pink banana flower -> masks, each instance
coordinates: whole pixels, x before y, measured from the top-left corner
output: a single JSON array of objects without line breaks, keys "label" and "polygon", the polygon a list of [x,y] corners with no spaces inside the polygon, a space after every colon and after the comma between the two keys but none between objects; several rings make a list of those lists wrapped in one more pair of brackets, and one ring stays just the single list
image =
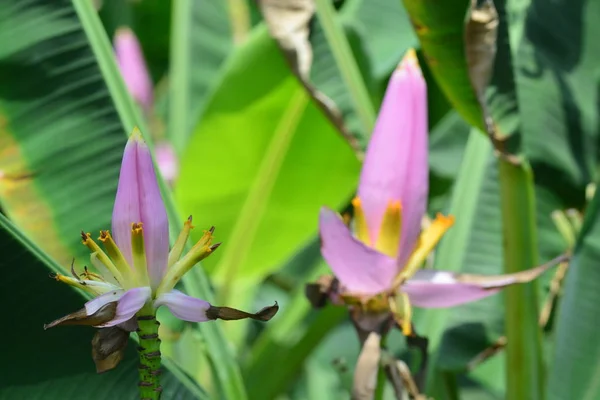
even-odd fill
[{"label": "pink banana flower", "polygon": [[426,86],[414,51],[409,51],[392,76],[364,160],[357,196],[352,203],[354,207],[354,231],[350,230],[337,213],[322,207],[319,220],[322,254],[342,286],[332,297],[347,304],[359,305],[368,311],[391,311],[405,334],[410,336],[412,307],[437,308],[451,307],[493,295],[508,285],[530,281],[549,268],[551,264],[514,274],[494,276],[464,275],[446,271],[419,269],[444,233],[454,224],[454,217],[438,214],[428,228],[421,230],[421,222],[426,212],[428,189],[428,136]]}]

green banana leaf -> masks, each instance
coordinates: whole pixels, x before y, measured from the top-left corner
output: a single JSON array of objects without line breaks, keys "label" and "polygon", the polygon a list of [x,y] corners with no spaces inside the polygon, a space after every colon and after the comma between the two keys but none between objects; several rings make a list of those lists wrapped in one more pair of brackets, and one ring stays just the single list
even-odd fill
[{"label": "green banana leaf", "polygon": [[600,11],[600,3],[577,1],[569,4],[555,3],[544,6],[536,2],[526,2],[508,1],[508,14],[515,17],[511,24],[513,50],[515,54],[515,69],[522,129],[522,144],[523,150],[535,171],[544,171],[543,175],[539,174],[544,183],[573,206],[582,206],[584,198],[582,194],[586,185],[597,177],[598,145],[598,90],[594,82],[598,81],[597,67],[600,55],[600,45],[594,40],[600,33],[596,17]]},{"label": "green banana leaf", "polygon": [[600,389],[598,385],[597,372],[600,367],[600,344],[597,338],[597,319],[600,296],[597,287],[600,277],[598,261],[600,254],[600,196],[596,195],[587,209],[583,227],[563,289],[563,296],[557,319],[556,342],[549,375],[547,390],[548,398],[553,400],[572,399],[597,399],[600,395]]},{"label": "green banana leaf", "polygon": [[[377,109],[382,99],[389,76],[400,60],[406,50],[416,45],[416,39],[401,3],[396,0],[353,0],[346,2],[335,16],[340,22],[373,102]],[[336,63],[331,48],[324,35],[322,22],[316,17],[311,26],[310,40],[313,51],[313,65],[311,71],[311,80],[317,88],[331,98],[340,110],[349,129],[364,147],[371,132],[365,132],[359,120],[351,98],[349,89],[342,78],[340,68]]]},{"label": "green banana leaf", "polygon": [[[242,291],[232,292],[235,281],[258,282],[271,273],[302,244],[316,232],[318,210],[324,204],[336,209],[349,198],[356,184],[359,164],[351,150],[310,100],[285,63],[277,47],[263,27],[258,27],[245,44],[236,51],[228,62],[227,71],[209,103],[182,160],[182,169],[176,196],[181,209],[191,210],[195,218],[195,225],[205,228],[215,224],[217,239],[225,245],[204,262],[221,285],[222,300],[236,301],[244,296]],[[196,238],[203,232],[193,232]]]},{"label": "green banana leaf", "polygon": [[464,37],[465,19],[470,0],[454,0],[441,5],[437,2],[432,0],[403,0],[404,6],[412,23],[428,65],[441,88],[451,103],[463,118],[473,126],[477,127],[484,131],[481,107],[471,83],[468,70]]},{"label": "green banana leaf", "polygon": [[354,27],[362,38],[363,44],[367,50],[372,73],[378,80],[386,80],[396,66],[407,49],[418,45],[417,38],[414,32],[406,11],[400,0],[351,0],[346,2],[340,13],[340,17],[346,25]]},{"label": "green banana leaf", "polygon": [[93,232],[109,228],[121,157],[126,137],[138,120],[137,116],[115,68],[110,47],[98,24],[81,22],[83,14],[94,18],[93,11],[82,2],[59,1],[50,3],[40,1],[0,6],[0,40],[9,44],[0,50],[1,85],[0,112],[3,122],[0,138],[2,155],[0,163],[4,176],[0,185],[0,199],[4,211],[30,237],[62,265],[68,265],[72,257],[83,259],[89,254],[78,238],[80,231]]},{"label": "green banana leaf", "polygon": [[224,63],[234,47],[234,36],[230,8],[234,6],[232,2],[216,2],[208,0],[182,0],[173,2],[173,20],[171,42],[171,64],[169,76],[169,98],[168,135],[179,154],[183,153],[210,97],[222,77]]}]

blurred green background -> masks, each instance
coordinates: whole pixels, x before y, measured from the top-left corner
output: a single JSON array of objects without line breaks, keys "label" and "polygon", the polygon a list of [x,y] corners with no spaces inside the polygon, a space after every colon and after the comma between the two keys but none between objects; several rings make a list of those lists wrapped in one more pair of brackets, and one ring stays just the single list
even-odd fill
[{"label": "blurred green background", "polygon": [[[314,311],[304,297],[304,284],[329,271],[318,252],[317,215],[322,204],[343,211],[355,192],[363,153],[390,75],[408,48],[416,48],[428,86],[430,141],[430,216],[439,211],[455,215],[457,221],[435,252],[434,268],[471,273],[502,274],[506,258],[545,262],[569,249],[575,253],[548,322],[537,336],[537,315],[518,321],[501,294],[469,305],[443,310],[419,310],[414,320],[419,332],[429,338],[427,394],[437,399],[526,399],[533,382],[543,382],[534,399],[599,399],[600,342],[598,338],[600,230],[599,200],[585,191],[597,178],[599,146],[600,2],[592,1],[499,0],[494,3],[499,17],[493,72],[480,102],[469,80],[468,0],[395,0],[304,1],[298,19],[276,16],[271,23],[297,27],[308,36],[299,48],[312,51],[311,72],[298,76],[269,30],[258,3],[250,0],[0,0],[0,241],[2,274],[0,296],[3,306],[1,399],[90,399],[131,398],[138,389],[134,343],[118,369],[96,376],[89,350],[92,329],[65,327],[44,333],[42,324],[81,306],[82,296],[46,277],[50,271],[67,269],[73,257],[83,266],[89,258],[78,233],[108,229],[123,147],[130,131],[138,124],[149,142],[172,144],[179,166],[178,178],[162,185],[174,231],[192,213],[196,239],[212,224],[222,247],[184,279],[183,288],[188,294],[251,311],[277,300],[282,309],[270,323],[247,322],[182,323],[161,309],[165,398],[288,399],[348,399],[360,344],[344,309],[329,307]],[[129,95],[115,63],[111,41],[118,27],[129,26],[139,39],[154,87],[154,107],[144,111]],[[528,161],[534,180],[511,180],[483,130],[486,109],[496,123],[506,150]],[[551,294],[552,272],[512,298],[519,307],[538,313]],[[509,340],[536,354],[499,353],[472,369],[470,361],[508,332]],[[418,360],[397,331],[387,340],[391,353],[413,365]],[[576,217],[573,238],[560,232],[553,221],[553,211],[568,209]],[[530,189],[531,220],[509,218]],[[337,119],[313,97],[318,92],[330,97],[342,117]],[[505,244],[512,235],[524,235],[520,251]],[[538,370],[523,360],[537,357]],[[385,398],[395,398],[389,386]]]}]

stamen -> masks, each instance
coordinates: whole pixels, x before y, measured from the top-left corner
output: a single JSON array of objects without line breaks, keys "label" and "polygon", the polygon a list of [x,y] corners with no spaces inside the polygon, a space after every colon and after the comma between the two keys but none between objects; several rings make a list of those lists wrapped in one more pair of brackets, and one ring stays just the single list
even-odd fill
[{"label": "stamen", "polygon": [[95,296],[99,295],[104,293],[105,291],[99,288],[94,285],[87,284],[93,281],[87,281],[81,280],[77,278],[74,278],[57,273],[54,278],[56,280],[74,287],[76,287]]},{"label": "stamen", "polygon": [[134,269],[138,282],[143,286],[150,286],[150,282],[147,269],[147,265],[144,241],[144,237],[142,223],[132,223],[131,234],[132,254]]},{"label": "stamen", "polygon": [[[102,242],[105,249],[116,268],[121,274],[122,278],[120,279],[115,275],[113,275],[117,280],[125,285],[125,282],[132,282],[134,278],[130,267],[127,261],[113,239],[108,230],[101,230],[99,240]],[[110,267],[105,263],[100,254],[98,254],[98,259],[101,263],[106,265],[110,271]]]},{"label": "stamen", "polygon": [[88,280],[95,280],[101,282],[106,282],[104,278],[100,275],[89,271],[87,267],[88,266],[84,266],[84,273],[81,274],[80,277],[81,276]]},{"label": "stamen", "polygon": [[396,323],[400,326],[402,331],[405,336],[412,336],[412,308],[407,294],[402,292],[398,292],[395,297],[390,296],[388,299],[389,306]]},{"label": "stamen", "polygon": [[430,252],[432,251],[443,235],[454,223],[454,216],[445,216],[438,213],[435,220],[431,224],[428,229],[421,233],[417,246],[408,261],[405,267],[398,275],[394,281],[392,288],[397,288],[404,283],[404,281],[412,277],[424,262]]},{"label": "stamen", "polygon": [[109,271],[115,278],[119,282],[124,282],[124,278],[122,274],[119,270],[111,260],[100,248],[91,237],[89,233],[82,232],[83,244],[90,249],[91,253],[96,253],[99,260],[102,264],[104,264]]},{"label": "stamen", "polygon": [[220,243],[211,245],[212,237],[214,231],[214,227],[211,227],[207,232],[206,230],[201,238],[192,248],[189,252],[171,266],[168,269],[159,286],[156,291],[156,296],[169,291],[174,288],[177,283],[186,272],[190,270],[193,266],[203,259],[207,257],[215,250],[219,247]]},{"label": "stamen", "polygon": [[393,258],[398,257],[398,252],[401,232],[402,216],[401,212],[402,210],[400,201],[390,201],[383,217],[375,248],[381,252]]},{"label": "stamen", "polygon": [[98,253],[91,253],[90,258],[91,263],[100,274],[105,280],[107,282],[112,284],[116,286],[120,286],[119,282],[116,279],[109,270],[98,258]]},{"label": "stamen", "polygon": [[362,207],[361,201],[359,197],[355,197],[352,201],[354,212],[355,234],[358,240],[364,243],[368,246],[371,246],[371,242],[369,234],[368,227]]},{"label": "stamen", "polygon": [[[84,267],[84,272],[78,276],[74,266],[74,258],[70,268],[71,277],[57,273],[51,273],[50,277],[56,280],[78,288],[92,294],[92,295],[97,296],[112,290],[119,289],[116,285],[106,282],[103,277],[88,270],[87,266]],[[82,276],[85,279],[81,279]]]},{"label": "stamen", "polygon": [[[183,228],[178,237],[174,245],[169,254],[168,261],[168,269],[179,260],[189,237],[190,230],[194,228],[192,224],[192,216],[190,215],[184,224]],[[214,226],[213,229],[214,232]]]},{"label": "stamen", "polygon": [[75,270],[74,267],[75,258],[73,258],[72,261],[70,269],[71,275],[77,279],[79,278],[78,275]]},{"label": "stamen", "polygon": [[403,315],[401,327],[402,331],[405,336],[412,336],[412,325],[411,321],[412,317],[412,309],[407,293],[401,293],[403,300]]}]

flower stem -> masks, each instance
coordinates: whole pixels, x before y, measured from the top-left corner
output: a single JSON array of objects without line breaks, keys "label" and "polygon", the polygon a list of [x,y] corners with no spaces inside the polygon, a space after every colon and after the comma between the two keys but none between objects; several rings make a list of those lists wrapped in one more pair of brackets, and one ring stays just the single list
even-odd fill
[{"label": "flower stem", "polygon": [[[543,358],[542,333],[538,323],[538,294],[535,281],[507,288],[504,295],[506,307],[505,318],[505,326],[508,343],[506,357],[506,398],[541,400],[545,399],[545,374]],[[504,273],[515,273],[538,265],[538,243],[533,173],[529,164],[523,160],[516,162],[503,158],[499,158],[499,175],[501,194],[501,210],[503,230],[504,260]]]},{"label": "flower stem", "polygon": [[162,392],[162,388],[159,382],[161,358],[160,345],[160,340],[158,334],[159,323],[156,319],[156,311],[149,303],[137,313],[139,345],[138,348],[140,360],[139,368],[139,375],[140,399],[145,400],[159,400]]}]

